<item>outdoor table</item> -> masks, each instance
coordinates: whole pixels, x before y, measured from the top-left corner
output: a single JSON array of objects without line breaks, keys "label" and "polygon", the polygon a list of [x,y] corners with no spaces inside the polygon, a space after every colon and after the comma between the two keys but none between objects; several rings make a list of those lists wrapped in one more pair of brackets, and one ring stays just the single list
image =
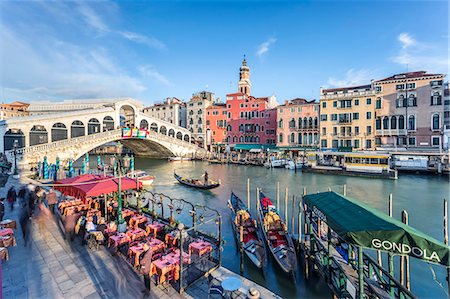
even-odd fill
[{"label": "outdoor table", "polygon": [[144,229],[137,228],[133,228],[129,230],[126,233],[131,239],[133,241],[135,240],[144,238],[146,235],[146,231],[142,230]]},{"label": "outdoor table", "polygon": [[161,258],[152,262],[151,267],[150,275],[154,275],[155,274],[159,276],[158,283],[160,284],[166,281],[166,274],[172,271],[174,272],[174,280],[178,280],[179,276],[178,272],[179,268],[177,264],[172,260],[167,260],[163,258]]},{"label": "outdoor table", "polygon": [[16,221],[14,220],[8,219],[6,219],[0,222],[0,227],[7,228],[16,229]]},{"label": "outdoor table", "polygon": [[14,236],[8,235],[4,235],[6,236],[0,236],[0,247],[3,247],[16,246],[16,240]]},{"label": "outdoor table", "polygon": [[7,248],[3,247],[0,247],[0,256],[2,260],[6,260],[7,261],[9,260],[9,256]]},{"label": "outdoor table", "polygon": [[170,233],[168,234],[166,234],[165,239],[165,243],[170,247],[171,247],[175,246],[176,242],[176,241],[178,238]]},{"label": "outdoor table", "polygon": [[[178,248],[170,253],[162,257],[163,259],[170,260],[177,264],[179,264],[180,258],[180,251]],[[184,264],[188,264],[190,263],[190,259],[189,254],[183,251],[182,255],[183,263]]]},{"label": "outdoor table", "polygon": [[157,222],[153,222],[153,223],[147,225],[146,228],[147,235],[151,235],[149,234],[153,233],[153,236],[156,237],[157,233],[163,231],[165,227],[165,225],[161,223]]},{"label": "outdoor table", "polygon": [[229,278],[225,278],[221,283],[223,290],[230,293],[231,296],[231,294],[239,289],[241,285],[241,280],[235,277],[227,277]]},{"label": "outdoor table", "polygon": [[111,247],[111,243],[113,243],[113,246],[115,249],[119,247],[119,246],[130,242],[130,238],[127,234],[123,233],[119,233],[119,234],[114,236],[110,236],[108,242],[108,247]]},{"label": "outdoor table", "polygon": [[132,216],[136,213],[134,211],[127,209],[123,209],[122,212],[122,217],[125,218],[131,216]]},{"label": "outdoor table", "polygon": [[200,241],[193,242],[189,244],[189,254],[197,254],[199,257],[207,253],[212,251],[212,246],[209,242],[203,241],[200,240]]},{"label": "outdoor table", "polygon": [[140,256],[144,251],[144,244],[146,243],[139,243],[135,245],[130,247],[128,253],[128,255],[130,259],[130,263],[132,263],[134,257],[134,267],[137,267],[139,264],[139,260]]},{"label": "outdoor table", "polygon": [[154,238],[150,238],[148,242],[149,248],[154,252],[152,253],[156,253],[165,249],[166,245],[164,242],[158,239]]},{"label": "outdoor table", "polygon": [[148,222],[148,218],[146,216],[137,214],[139,215],[135,215],[130,218],[129,225],[131,227],[138,227],[141,223],[145,223]]}]

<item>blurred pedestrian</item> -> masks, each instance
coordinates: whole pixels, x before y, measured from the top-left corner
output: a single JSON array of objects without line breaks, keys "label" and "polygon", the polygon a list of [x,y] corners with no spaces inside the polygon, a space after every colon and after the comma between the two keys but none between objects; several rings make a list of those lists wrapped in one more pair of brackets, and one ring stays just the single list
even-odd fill
[{"label": "blurred pedestrian", "polygon": [[151,249],[149,249],[149,247],[147,243],[145,243],[143,248],[145,252],[140,262],[140,273],[143,274],[145,286],[146,287],[145,294],[148,296],[151,288],[151,286],[150,272],[152,261],[152,257],[153,253]]},{"label": "blurred pedestrian", "polygon": [[51,187],[49,191],[49,192],[46,196],[46,198],[49,208],[53,215],[54,214],[55,214],[54,208],[58,201],[58,199],[57,195]]},{"label": "blurred pedestrian", "polygon": [[28,201],[25,197],[21,198],[20,207],[19,221],[21,228],[25,246],[27,246],[30,233],[29,232],[29,228],[30,228],[29,224],[30,214],[29,208]]},{"label": "blurred pedestrian", "polygon": [[10,207],[11,212],[14,208],[14,204],[16,200],[17,196],[14,186],[12,186],[8,191],[7,195],[7,199],[10,206]]},{"label": "blurred pedestrian", "polygon": [[3,221],[4,213],[5,213],[4,198],[0,198],[0,221]]},{"label": "blurred pedestrian", "polygon": [[66,241],[73,241],[75,237],[75,227],[80,216],[80,215],[77,208],[75,208],[74,213],[66,216],[64,222],[65,233],[66,237]]}]

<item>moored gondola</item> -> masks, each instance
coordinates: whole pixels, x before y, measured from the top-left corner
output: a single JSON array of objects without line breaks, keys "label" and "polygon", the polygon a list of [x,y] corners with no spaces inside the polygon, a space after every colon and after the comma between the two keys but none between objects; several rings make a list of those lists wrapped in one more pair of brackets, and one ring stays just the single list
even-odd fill
[{"label": "moored gondola", "polygon": [[192,187],[200,189],[212,189],[220,186],[220,182],[218,182],[210,180],[206,180],[185,178],[180,176],[174,172],[174,176],[177,180],[179,183]]},{"label": "moored gondola", "polygon": [[294,275],[296,267],[296,257],[295,248],[292,240],[288,233],[286,226],[279,215],[276,208],[269,199],[260,191],[260,203],[258,207],[259,219],[263,235],[274,258],[283,271]]},{"label": "moored gondola", "polygon": [[[259,268],[265,267],[266,262],[266,258],[263,240],[257,228],[256,221],[252,217],[248,209],[240,199],[232,191],[229,203],[229,207],[231,211],[233,230],[239,246],[242,246],[247,257]],[[243,243],[240,242],[240,226],[243,225],[243,237],[242,235]]]}]

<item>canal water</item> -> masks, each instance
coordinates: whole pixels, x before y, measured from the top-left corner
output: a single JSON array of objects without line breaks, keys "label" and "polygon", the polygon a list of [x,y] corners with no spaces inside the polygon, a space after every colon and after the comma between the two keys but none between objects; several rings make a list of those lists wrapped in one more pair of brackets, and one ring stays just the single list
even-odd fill
[{"label": "canal water", "polygon": [[[151,191],[160,192],[178,198],[205,205],[218,210],[221,214],[223,220],[222,229],[225,242],[222,261],[222,265],[239,274],[239,259],[230,221],[231,217],[227,204],[231,190],[247,202],[247,178],[251,178],[251,210],[256,216],[256,187],[261,187],[266,195],[276,201],[276,184],[280,181],[280,211],[284,212],[284,188],[288,187],[290,203],[293,195],[300,196],[304,186],[309,194],[330,189],[342,193],[344,183],[347,187],[347,195],[386,213],[389,193],[393,193],[393,217],[400,219],[401,212],[404,208],[409,214],[410,225],[438,239],[443,241],[443,198],[449,198],[450,192],[449,177],[411,174],[400,174],[398,180],[375,179],[295,172],[287,169],[267,169],[262,167],[234,165],[220,165],[197,161],[181,162],[168,162],[163,160],[136,158],[136,168],[157,176]],[[296,277],[296,285],[278,267],[270,256],[265,274],[246,261],[244,265],[244,276],[264,286],[285,298],[330,298],[330,292],[322,279],[314,277],[308,281],[305,280],[303,268],[299,266]],[[421,298],[442,298],[446,296],[445,269],[411,258],[411,287],[414,294]],[[221,186],[208,192],[180,185],[173,177],[174,170],[185,177],[200,177],[206,170],[212,180],[221,180]],[[396,275],[398,275],[398,263],[396,263]],[[289,207],[289,219],[292,212]]]}]

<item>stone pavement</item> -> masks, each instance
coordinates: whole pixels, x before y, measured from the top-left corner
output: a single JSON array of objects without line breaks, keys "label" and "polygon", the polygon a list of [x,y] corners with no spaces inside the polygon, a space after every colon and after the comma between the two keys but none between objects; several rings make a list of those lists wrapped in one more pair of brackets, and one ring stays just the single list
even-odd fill
[{"label": "stone pavement", "polygon": [[[141,278],[121,256],[112,256],[102,245],[98,251],[93,251],[82,245],[79,237],[71,244],[65,241],[62,227],[59,221],[54,217],[48,220],[40,232],[37,222],[32,220],[31,236],[32,242],[26,246],[22,237],[21,229],[18,221],[19,207],[17,203],[12,213],[6,203],[5,209],[6,213],[4,219],[13,219],[17,221],[17,227],[15,234],[17,241],[17,247],[9,247],[9,261],[2,261],[2,292],[3,298],[84,298],[88,299],[103,298],[183,298],[171,287],[166,289],[153,285],[150,295],[144,296],[143,292],[145,288]],[[19,187],[19,182],[10,177],[5,187],[0,189],[0,196],[5,197],[7,190],[12,186]],[[189,294],[182,297],[189,298]]]}]

